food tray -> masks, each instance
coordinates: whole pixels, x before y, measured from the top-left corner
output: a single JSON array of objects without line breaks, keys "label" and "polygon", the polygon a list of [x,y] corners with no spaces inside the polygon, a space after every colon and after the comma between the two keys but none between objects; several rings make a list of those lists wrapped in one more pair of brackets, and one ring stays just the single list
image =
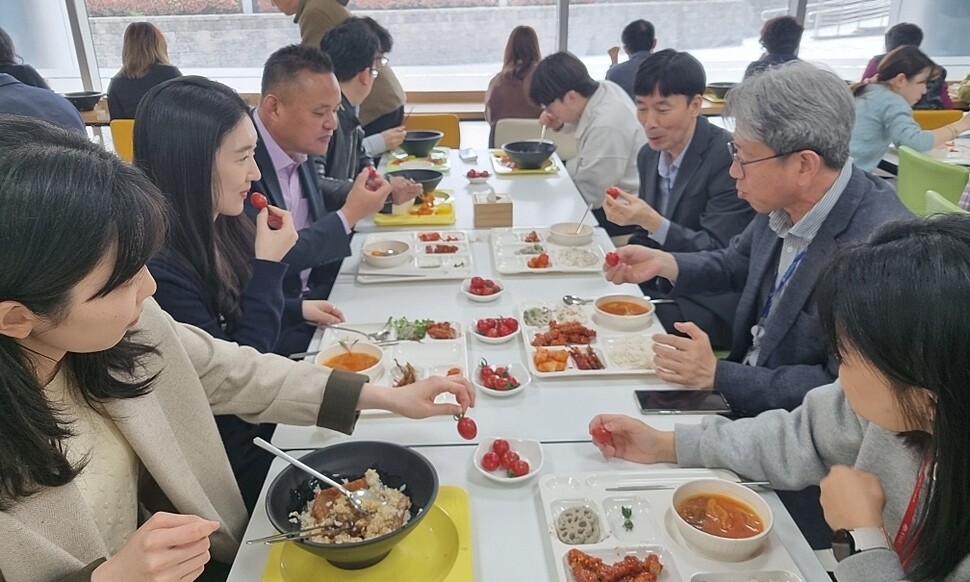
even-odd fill
[{"label": "food tray", "polygon": [[[428,230],[387,233],[372,233],[365,238],[361,248],[374,242],[388,240],[396,240],[405,242],[411,245],[411,259],[402,265],[388,268],[380,268],[369,265],[360,257],[356,280],[361,283],[376,283],[430,280],[460,280],[473,275],[473,255],[467,233],[460,231],[437,231],[429,228]],[[426,252],[428,245],[446,244],[458,247],[458,252],[451,254],[435,254]],[[443,236],[457,237],[454,241],[425,242],[420,240],[420,233],[438,232]]]},{"label": "food tray", "polygon": [[383,582],[387,580],[415,580],[445,582],[473,582],[474,578],[469,503],[468,493],[463,489],[452,485],[441,485],[435,502],[422,522],[409,535],[393,548],[387,558],[375,565],[361,570],[344,570],[335,567],[325,560],[306,551],[291,542],[272,545],[262,577],[263,582],[303,582],[310,580],[369,582]]},{"label": "food tray", "polygon": [[546,161],[541,168],[535,169],[522,169],[510,167],[502,163],[505,156],[504,150],[499,149],[491,149],[489,154],[495,174],[504,176],[519,175],[549,175],[558,173],[560,169],[558,164],[551,158]]},{"label": "food tray", "polygon": [[[620,331],[599,325],[595,316],[595,309],[592,304],[577,307],[586,321],[581,323],[586,327],[596,331],[596,336],[589,345],[606,367],[599,370],[583,370],[578,368],[571,355],[568,360],[566,369],[558,372],[539,371],[532,356],[538,348],[531,345],[537,334],[549,331],[549,325],[539,326],[526,324],[525,311],[535,307],[544,307],[552,310],[554,315],[558,310],[567,308],[562,301],[523,302],[516,306],[516,316],[520,323],[523,339],[522,343],[527,367],[535,377],[545,378],[599,376],[641,376],[654,373],[652,365],[648,368],[623,367],[610,355],[621,346],[629,342],[642,344],[652,357],[652,334],[665,332],[661,323],[654,317],[652,322],[644,329],[631,332]],[[547,350],[562,350],[568,347],[550,346]],[[587,344],[575,344],[584,350]]]},{"label": "food tray", "polygon": [[[551,555],[561,582],[576,582],[564,559],[568,551],[574,548],[613,563],[632,553],[642,559],[648,551],[657,554],[664,566],[658,582],[745,581],[767,582],[772,579],[787,582],[804,582],[794,561],[774,530],[769,535],[766,547],[754,557],[742,562],[720,562],[706,558],[690,548],[673,526],[670,504],[675,488],[683,482],[700,478],[718,478],[738,482],[736,475],[727,470],[659,468],[647,470],[545,475],[540,478],[539,487]],[[556,520],[564,509],[584,505],[590,507],[600,519],[601,539],[596,544],[569,545],[559,540],[555,526]],[[627,487],[632,486],[669,486],[663,489],[635,491],[606,491],[611,487]],[[623,527],[622,507],[632,508],[633,529],[627,532]]]},{"label": "food tray", "polygon": [[454,199],[450,191],[438,189],[434,191],[435,200],[435,214],[418,215],[409,213],[399,214],[391,214],[379,213],[374,215],[374,223],[378,226],[410,226],[433,225],[448,225],[456,223],[456,217],[454,205]]},{"label": "food tray", "polygon": [[[494,266],[497,272],[503,274],[515,274],[528,273],[532,274],[563,273],[589,273],[601,275],[605,253],[598,241],[601,227],[595,227],[593,242],[579,246],[567,246],[549,242],[549,228],[496,228],[491,230],[491,247]],[[545,268],[531,268],[526,262],[537,254],[519,254],[535,244],[539,244],[550,257],[550,266]],[[566,265],[566,256],[580,253],[590,259],[585,264],[575,263]],[[534,231],[539,237],[540,243],[527,243],[523,238]]]},{"label": "food tray", "polygon": [[443,172],[449,171],[451,167],[450,159],[451,149],[443,146],[432,148],[430,155],[423,157],[410,156],[400,149],[396,150],[388,154],[385,171],[390,172],[405,169],[434,169]]}]

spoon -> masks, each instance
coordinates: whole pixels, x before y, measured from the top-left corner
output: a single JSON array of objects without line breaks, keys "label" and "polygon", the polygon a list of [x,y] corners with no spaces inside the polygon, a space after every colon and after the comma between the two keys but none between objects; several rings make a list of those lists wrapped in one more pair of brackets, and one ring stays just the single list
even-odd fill
[{"label": "spoon", "polygon": [[386,323],[383,329],[369,333],[354,329],[337,325],[331,325],[325,326],[332,329],[357,333],[377,342],[381,342],[386,340],[391,336],[392,331]]},{"label": "spoon", "polygon": [[540,136],[539,140],[540,142],[544,141],[544,137],[547,129],[547,125],[542,125],[541,128]]},{"label": "spoon", "polygon": [[[316,350],[294,353],[287,356],[290,359],[297,360],[301,360],[309,356],[314,356],[325,350],[319,349]],[[400,342],[396,341],[383,341],[381,342],[375,342],[375,345],[381,347],[397,345]]]},{"label": "spoon", "polygon": [[589,213],[592,207],[593,202],[589,202],[587,206],[580,220],[579,220],[575,234],[579,234],[582,228],[584,220]]},{"label": "spoon", "polygon": [[[584,305],[592,303],[596,300],[592,299],[584,299],[571,294],[563,295],[562,301],[567,305]],[[643,298],[652,304],[659,304],[674,303],[675,301],[671,299],[653,299],[647,296]]]},{"label": "spoon", "polygon": [[[255,437],[252,442],[257,446],[267,451],[333,487],[346,496],[351,506],[360,513],[371,513],[376,512],[375,505],[386,504],[385,500],[376,493],[368,489],[352,491],[346,489],[343,485],[312,468],[259,437]],[[364,502],[371,504],[370,508],[364,506]]]}]

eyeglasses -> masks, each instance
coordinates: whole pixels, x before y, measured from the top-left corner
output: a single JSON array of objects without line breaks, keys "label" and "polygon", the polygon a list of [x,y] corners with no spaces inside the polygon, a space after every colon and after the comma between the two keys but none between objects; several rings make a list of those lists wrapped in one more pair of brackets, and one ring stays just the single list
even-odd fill
[{"label": "eyeglasses", "polygon": [[778,158],[788,156],[796,152],[788,152],[780,153],[765,157],[752,160],[742,160],[738,155],[738,151],[734,141],[728,141],[727,146],[730,154],[734,161],[738,164],[740,171],[740,177],[744,178],[744,170],[745,166],[756,163]]},{"label": "eyeglasses", "polygon": [[376,67],[371,67],[371,74],[372,78],[376,79],[379,75],[379,69]]},{"label": "eyeglasses", "polygon": [[382,68],[387,66],[389,61],[387,57],[383,56],[379,56],[375,61],[375,62],[379,68]]}]

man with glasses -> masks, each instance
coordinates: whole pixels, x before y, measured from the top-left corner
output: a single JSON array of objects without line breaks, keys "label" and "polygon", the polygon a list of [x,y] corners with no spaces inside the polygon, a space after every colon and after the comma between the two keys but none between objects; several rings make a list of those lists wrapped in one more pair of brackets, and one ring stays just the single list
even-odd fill
[{"label": "man with glasses", "polygon": [[[688,252],[721,249],[727,246],[732,238],[743,231],[755,214],[750,205],[738,198],[734,180],[729,174],[732,159],[724,145],[731,138],[728,132],[710,123],[700,113],[702,99],[707,77],[701,63],[688,53],[668,49],[648,56],[641,64],[636,74],[634,87],[637,117],[646,132],[647,144],[638,153],[639,196],[620,191],[616,198],[605,197],[603,207],[606,217],[615,224],[637,226],[628,243],[673,252]],[[730,346],[733,320],[740,292],[731,291],[723,293],[674,297],[675,304],[657,305],[657,316],[668,330],[674,322],[692,321],[708,334],[713,346],[721,350]],[[658,278],[640,284],[645,294],[665,298],[670,292],[670,282]]]},{"label": "man with glasses", "polygon": [[[366,167],[374,165],[363,144],[364,133],[357,115],[357,109],[371,91],[381,69],[380,41],[370,25],[361,18],[351,17],[326,33],[320,43],[320,49],[332,59],[335,74],[341,90],[341,105],[337,113],[338,126],[335,130],[325,157],[317,158],[317,171],[321,180],[339,180],[350,182]],[[398,176],[390,178],[393,202],[398,203],[413,199],[422,193],[422,186]],[[342,204],[342,199],[329,201],[333,205]]]},{"label": "man with glasses", "polygon": [[607,268],[607,278],[616,283],[639,282],[659,276],[673,283],[672,296],[737,291],[741,293],[732,328],[732,351],[726,360],[716,359],[707,335],[691,321],[677,322],[673,328],[689,337],[662,335],[655,338],[655,361],[660,379],[691,388],[720,390],[737,412],[751,414],[774,408],[795,409],[809,390],[835,380],[838,362],[828,353],[818,333],[813,293],[817,278],[840,246],[865,239],[884,222],[912,215],[884,180],[854,168],[847,152],[854,120],[854,103],[845,83],[833,73],[795,60],[749,78],[728,93],[724,114],[734,120],[733,140],[726,146],[732,156],[731,175],[735,178],[738,195],[760,214],[726,248],[701,252],[673,253],[632,245],[619,249],[620,265]]}]

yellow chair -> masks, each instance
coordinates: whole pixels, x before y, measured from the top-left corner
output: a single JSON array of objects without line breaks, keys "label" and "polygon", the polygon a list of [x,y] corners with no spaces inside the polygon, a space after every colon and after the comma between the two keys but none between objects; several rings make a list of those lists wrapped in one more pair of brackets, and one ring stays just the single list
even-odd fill
[{"label": "yellow chair", "polygon": [[412,114],[407,116],[404,122],[406,130],[411,131],[432,130],[441,131],[444,135],[438,144],[442,146],[452,148],[459,148],[461,144],[459,118],[453,114]]},{"label": "yellow chair", "polygon": [[919,216],[926,216],[926,190],[933,190],[954,204],[958,203],[960,197],[970,178],[970,171],[965,167],[943,162],[904,146],[898,148],[899,160],[897,183],[897,191],[900,198],[907,207]]},{"label": "yellow chair", "polygon": [[969,212],[956,204],[952,202],[937,192],[928,189],[925,195],[925,209],[927,215],[938,214],[965,213]]},{"label": "yellow chair", "polygon": [[[534,139],[538,139],[541,134],[541,126],[537,119],[527,118],[507,118],[499,120],[496,124],[494,135],[494,142],[497,148],[508,142]],[[569,160],[577,155],[577,142],[574,136],[549,130],[544,134],[546,139],[556,144],[556,152],[563,161]]]},{"label": "yellow chair", "polygon": [[959,110],[914,110],[913,113],[914,120],[918,123],[923,130],[934,130],[958,121],[962,116],[964,112]]},{"label": "yellow chair", "polygon": [[133,161],[133,137],[134,119],[116,119],[110,121],[110,129],[115,152],[120,158],[130,163]]}]

